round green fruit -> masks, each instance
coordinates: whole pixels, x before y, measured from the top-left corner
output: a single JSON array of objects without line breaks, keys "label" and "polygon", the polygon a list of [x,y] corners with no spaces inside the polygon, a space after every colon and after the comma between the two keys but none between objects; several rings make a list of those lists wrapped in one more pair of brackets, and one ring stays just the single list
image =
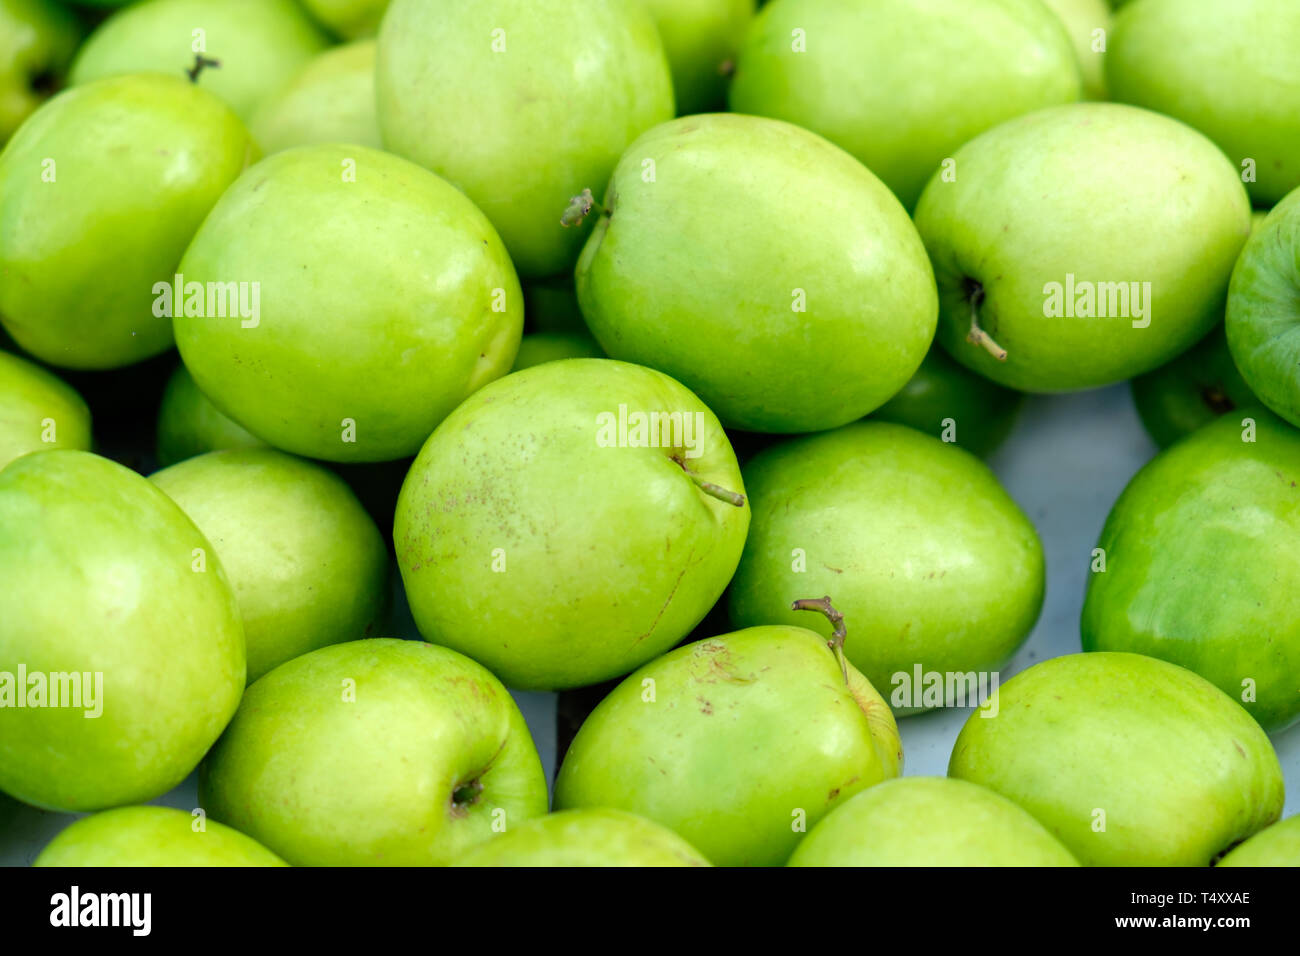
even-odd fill
[{"label": "round green fruit", "polygon": [[376,41],[368,40],[329,49],[312,59],[281,89],[263,101],[249,123],[250,132],[265,153],[270,154],[295,146],[334,143],[354,143],[378,149],[382,146],[375,110],[374,70],[376,55]]},{"label": "round green fruit", "polygon": [[89,450],[92,442],[90,412],[85,402],[75,390],[53,374],[35,364],[7,352],[0,352],[0,470],[13,460],[28,453],[60,449]]},{"label": "round green fruit", "polygon": [[1300,867],[1300,814],[1269,826],[1233,849],[1216,864],[1221,867]]},{"label": "round green fruit", "polygon": [[377,30],[390,0],[299,0],[313,18],[337,36],[347,39],[373,35]]},{"label": "round green fruit", "polygon": [[1112,12],[1106,0],[1044,0],[1045,5],[1061,19],[1073,44],[1082,80],[1084,98],[1091,100],[1107,100],[1105,73],[1105,45],[1112,19]]},{"label": "round green fruit", "polygon": [[517,371],[548,362],[571,358],[599,358],[604,356],[598,344],[588,333],[535,333],[523,336],[515,361],[513,371]]},{"label": "round green fruit", "polygon": [[80,41],[82,29],[74,15],[55,0],[0,0],[0,145],[4,142],[62,81]]},{"label": "round green fruit", "polygon": [[181,363],[169,378],[164,389],[158,413],[156,454],[160,465],[167,466],[206,452],[235,448],[265,447],[264,443],[217,409],[198,388],[188,370]]},{"label": "round green fruit", "polygon": [[656,22],[670,65],[678,114],[688,114],[719,110],[724,107],[728,80],[743,37],[756,9],[756,0],[642,0]]},{"label": "round green fruit", "polygon": [[471,867],[655,867],[710,866],[709,862],[677,834],[654,822],[619,810],[595,808],[557,812],[527,821],[473,848],[454,861],[453,865]]},{"label": "round green fruit", "polygon": [[38,856],[33,865],[39,867],[284,867],[284,861],[249,837],[218,822],[204,819],[196,826],[196,816],[177,809],[155,806],[134,806],[110,810],[80,819],[63,830]]}]

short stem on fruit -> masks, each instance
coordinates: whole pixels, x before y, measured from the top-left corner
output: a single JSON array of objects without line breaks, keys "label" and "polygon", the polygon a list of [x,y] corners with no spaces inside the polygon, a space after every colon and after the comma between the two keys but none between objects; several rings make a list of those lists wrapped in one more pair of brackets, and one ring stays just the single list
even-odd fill
[{"label": "short stem on fruit", "polygon": [[197,83],[199,76],[205,68],[220,68],[220,61],[215,59],[209,58],[200,53],[196,53],[194,66],[185,72],[192,83]]},{"label": "short stem on fruit", "polygon": [[580,194],[571,198],[568,206],[561,217],[560,224],[566,228],[581,225],[593,210],[603,216],[607,211],[594,198],[590,188],[584,188]]},{"label": "short stem on fruit", "polygon": [[839,662],[846,685],[848,684],[847,662],[844,651],[844,645],[846,637],[846,627],[843,614],[832,605],[831,597],[827,595],[819,599],[802,599],[794,601],[791,606],[793,610],[817,611],[825,615],[833,626],[833,635],[827,643]]},{"label": "short stem on fruit", "polygon": [[452,812],[458,815],[462,815],[466,813],[469,807],[475,804],[484,788],[481,779],[477,778],[457,785],[453,790],[451,798]]},{"label": "short stem on fruit", "polygon": [[685,462],[679,457],[674,456],[672,460],[678,464],[686,475],[706,494],[719,500],[737,507],[743,507],[746,500],[745,496],[708,481],[686,466]]},{"label": "short stem on fruit", "polygon": [[982,347],[999,361],[1005,361],[1008,353],[986,332],[979,325],[979,308],[984,298],[984,289],[979,283],[972,281],[972,288],[969,294],[971,309],[971,323],[967,341],[971,343]]}]

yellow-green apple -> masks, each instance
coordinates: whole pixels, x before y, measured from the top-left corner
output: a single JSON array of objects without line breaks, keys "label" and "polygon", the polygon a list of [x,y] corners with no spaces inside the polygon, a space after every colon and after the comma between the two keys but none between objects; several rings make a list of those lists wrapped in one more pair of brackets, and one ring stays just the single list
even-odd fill
[{"label": "yellow-green apple", "polygon": [[199,390],[185,366],[180,364],[166,382],[159,408],[156,430],[156,456],[160,465],[167,466],[205,452],[235,448],[265,447],[264,443],[217,409]]},{"label": "yellow-green apple", "polygon": [[70,386],[49,371],[16,355],[0,350],[0,470],[17,457],[33,452],[61,449],[89,450],[91,446],[91,413],[82,397]]},{"label": "yellow-green apple", "polygon": [[75,16],[55,0],[0,0],[0,145],[8,138],[27,116],[61,85],[81,37],[81,28]]},{"label": "yellow-green apple", "polygon": [[59,833],[38,856],[33,865],[40,867],[284,867],[285,862],[251,838],[218,822],[173,808],[156,806],[133,806],[108,810],[78,820]]},{"label": "yellow-green apple", "polygon": [[382,145],[375,110],[374,74],[376,47],[375,40],[364,40],[327,50],[306,63],[280,90],[263,100],[249,123],[250,132],[265,153],[270,154],[295,146],[330,143],[354,143],[379,149]]},{"label": "yellow-green apple", "polygon": [[1106,0],[1044,0],[1045,4],[1061,19],[1072,41],[1082,80],[1084,97],[1093,100],[1107,100],[1104,60],[1112,14]]},{"label": "yellow-green apple", "polygon": [[678,114],[689,114],[721,109],[725,104],[726,87],[739,47],[756,8],[756,0],[641,0],[654,18],[669,61]]},{"label": "yellow-green apple", "polygon": [[556,812],[530,820],[489,841],[474,847],[453,862],[454,866],[477,867],[654,867],[709,866],[709,862],[687,842],[671,830],[637,815],[614,809],[592,808]]},{"label": "yellow-green apple", "polygon": [[375,34],[390,0],[299,0],[313,18],[335,35],[345,39],[352,39]]},{"label": "yellow-green apple", "polygon": [[1300,815],[1294,815],[1262,830],[1227,853],[1216,865],[1222,867],[1300,867]]}]

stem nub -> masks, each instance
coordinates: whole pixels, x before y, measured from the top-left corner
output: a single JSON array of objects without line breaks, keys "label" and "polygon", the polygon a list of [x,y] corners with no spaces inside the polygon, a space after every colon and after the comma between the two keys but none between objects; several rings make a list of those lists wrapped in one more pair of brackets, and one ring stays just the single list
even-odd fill
[{"label": "stem nub", "polygon": [[831,639],[827,641],[828,646],[835,654],[839,662],[846,685],[848,684],[847,662],[844,652],[844,645],[846,637],[846,628],[843,615],[831,604],[831,597],[827,595],[819,599],[802,599],[794,601],[791,606],[793,610],[801,610],[816,611],[824,614],[834,627]]},{"label": "stem nub", "polygon": [[683,471],[705,494],[737,507],[743,507],[746,500],[745,495],[732,491],[714,483],[708,481],[688,467],[681,458],[674,456],[673,460],[681,467]]},{"label": "stem nub", "polygon": [[199,76],[205,68],[220,68],[221,65],[219,60],[209,58],[200,53],[196,53],[194,66],[187,70],[185,72],[192,83],[197,83]]},{"label": "stem nub", "polygon": [[982,347],[999,361],[1005,361],[1007,357],[1007,351],[1003,348],[986,332],[979,326],[978,311],[985,295],[983,285],[973,280],[968,280],[971,311],[971,324],[967,338],[968,342]]},{"label": "stem nub", "polygon": [[560,219],[560,224],[566,228],[573,227],[581,225],[593,210],[602,215],[607,211],[595,200],[590,188],[584,188],[580,194],[571,198],[568,206]]}]

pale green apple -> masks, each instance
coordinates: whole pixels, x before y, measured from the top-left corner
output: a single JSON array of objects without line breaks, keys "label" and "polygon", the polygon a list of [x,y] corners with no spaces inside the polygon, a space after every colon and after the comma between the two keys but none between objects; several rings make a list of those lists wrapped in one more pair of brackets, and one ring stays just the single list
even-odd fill
[{"label": "pale green apple", "polygon": [[729,97],[731,110],[786,120],[821,134],[864,162],[911,210],[929,177],[964,141],[1005,120],[1040,108],[1075,101],[1082,89],[1071,40],[1059,20],[1037,0],[775,0],[759,12],[742,45]]},{"label": "pale green apple", "polygon": [[67,827],[46,846],[32,865],[40,867],[284,867],[285,862],[254,840],[223,824],[176,809],[156,806],[132,806],[105,811],[79,820]]},{"label": "pale green apple", "polygon": [[74,15],[65,9],[55,0],[0,0],[0,145],[4,142],[30,113],[61,84],[80,40],[82,29]]},{"label": "pale green apple", "polygon": [[566,228],[560,222],[570,198],[586,188],[601,191],[621,153],[641,132],[674,116],[672,82],[664,50],[651,17],[638,3],[621,0],[393,0],[381,27],[376,78],[379,123],[387,149],[430,168],[457,185],[484,211],[500,233],[521,276],[548,276],[571,268],[588,229]]},{"label": "pale green apple", "polygon": [[384,538],[344,480],[321,466],[269,449],[239,449],[206,453],[157,472],[150,479],[173,499],[211,541],[234,588],[245,632],[249,684],[279,664],[319,647],[372,636],[379,616],[384,612],[388,589],[388,554]]},{"label": "pale green apple", "polygon": [[1107,100],[1104,59],[1112,17],[1111,9],[1105,0],[1042,0],[1062,20],[1073,44],[1082,80],[1084,97],[1093,100]]},{"label": "pale green apple", "polygon": [[16,458],[29,453],[59,449],[89,450],[91,446],[91,413],[84,400],[73,388],[45,369],[11,353],[0,351],[0,469]]},{"label": "pale green apple", "polygon": [[[187,284],[240,284],[240,308],[195,315],[188,292],[174,322],[178,348],[199,389],[224,413],[266,442],[292,453],[334,461],[385,461],[413,454],[447,413],[478,388],[510,371],[522,329],[523,297],[507,253],[490,223],[460,191],[427,170],[393,155],[360,146],[339,144],[299,147],[276,154],[253,166],[226,192],[193,239],[179,267]],[[213,312],[211,291],[198,311]]]},{"label": "pale green apple", "polygon": [[1176,665],[1137,654],[1102,652],[1062,656],[1038,663],[1000,687],[997,714],[990,719],[974,712],[960,732],[951,755],[948,775],[987,786],[1028,810],[1085,865],[1206,866],[1222,851],[1269,825],[1279,817],[1284,799],[1281,767],[1266,734],[1245,710],[1203,678]]},{"label": "pale green apple", "polygon": [[0,304],[0,321],[18,344],[41,360],[67,368],[104,369],[129,365],[166,350],[172,343],[172,320],[158,309],[154,283],[171,281],[186,244],[219,197],[251,159],[256,149],[239,119],[217,99],[181,78],[138,75],[108,79],[68,90],[49,101],[28,120],[0,154]]},{"label": "pale green apple", "polygon": [[234,448],[265,447],[264,443],[217,409],[198,388],[185,366],[181,363],[166,382],[158,412],[156,455],[160,465],[167,466],[206,452]]},{"label": "pale green apple", "polygon": [[294,146],[329,143],[354,143],[379,149],[382,145],[375,112],[374,72],[376,45],[375,40],[365,40],[327,50],[310,61],[280,90],[263,101],[250,121],[249,130],[265,153],[271,154]]},{"label": "pale green apple", "polygon": [[1070,867],[1079,865],[1067,849],[1035,819],[1011,801],[983,787],[953,778],[912,777],[890,780],[859,793],[831,812],[801,841],[787,865],[814,867]]},{"label": "pale green apple", "polygon": [[1291,0],[1143,0],[1116,14],[1106,61],[1107,82],[1114,99],[1155,110],[1185,122],[1207,135],[1224,151],[1244,180],[1256,205],[1269,206],[1300,185],[1300,23],[1300,5]]},{"label": "pale green apple", "polygon": [[547,785],[536,749],[517,706],[495,676],[456,652],[417,641],[373,639],[324,647],[282,665],[248,688],[236,717],[200,769],[200,800],[211,816],[248,834],[293,865],[445,865],[474,844],[547,812]]},{"label": "pale green apple", "polygon": [[375,34],[390,0],[300,0],[301,4],[315,20],[336,35],[345,39],[352,39]]},{"label": "pale green apple", "polygon": [[283,86],[306,63],[329,43],[294,0],[143,0],[111,15],[83,44],[72,67],[71,82],[81,83],[111,75],[155,71],[182,78],[196,67],[196,56],[217,62],[198,71],[197,84],[220,98],[247,122],[262,100]]},{"label": "pale green apple", "polygon": [[[802,624],[830,635],[830,626],[791,609],[791,602],[807,594],[829,594],[858,634],[845,648],[849,659],[901,714],[955,703],[947,699],[950,673],[974,678],[959,706],[972,706],[996,688],[991,677],[1026,639],[1041,611],[1045,586],[1044,551],[1032,524],[985,464],[968,452],[904,426],[872,421],[781,443],[749,460],[742,470],[754,513],[744,552],[729,592],[729,614],[734,627],[767,623]],[[930,673],[940,674],[944,693],[937,698],[923,696]]]},{"label": "pale green apple", "polygon": [[1294,815],[1266,828],[1233,849],[1216,864],[1221,867],[1300,867],[1300,815]]},{"label": "pale green apple", "polygon": [[1249,199],[1232,166],[1210,140],[1179,122],[1135,107],[1106,103],[1084,103],[1044,110],[1009,121],[969,141],[956,152],[952,176],[942,172],[930,180],[914,216],[934,266],[940,301],[938,340],[960,363],[1006,386],[1029,392],[1061,392],[1111,384],[1159,367],[1204,337],[1222,314],[1229,276],[1251,227]]},{"label": "pale green apple", "polygon": [[645,364],[673,376],[698,394],[728,427],[765,432],[805,432],[837,427],[871,412],[902,388],[921,363],[934,335],[937,307],[934,278],[913,224],[891,192],[854,158],[821,137],[789,124],[753,116],[711,114],[680,118],[648,132],[629,147],[615,170],[600,219],[579,260],[575,280],[582,312],[598,342],[610,357]]},{"label": "pale green apple", "polygon": [[599,358],[605,356],[598,344],[589,334],[576,332],[572,333],[536,333],[523,336],[514,364],[513,371],[517,371],[547,362],[571,358]]},{"label": "pale green apple", "polygon": [[452,863],[456,866],[479,867],[654,867],[709,866],[709,862],[688,843],[671,830],[637,815],[614,809],[593,808],[558,812],[530,820],[472,848]]},{"label": "pale green apple", "polygon": [[0,571],[5,593],[0,631],[0,789],[36,807],[66,811],[86,811],[153,799],[175,786],[191,772],[233,715],[245,683],[244,638],[234,593],[209,541],[164,493],[128,468],[86,452],[62,450],[23,456],[0,471]]},{"label": "pale green apple", "polygon": [[679,382],[649,369],[604,359],[576,359],[547,363],[508,376],[470,397],[438,427],[418,455],[399,496],[394,531],[397,558],[415,623],[426,638],[470,655],[514,688],[555,689],[583,686],[620,676],[674,646],[700,621],[722,593],[739,559],[749,521],[740,472],[725,433],[710,410]]},{"label": "pale green apple", "polygon": [[741,43],[756,9],[756,0],[641,0],[654,18],[669,61],[678,114],[689,114],[721,109],[725,103],[727,84]]}]

